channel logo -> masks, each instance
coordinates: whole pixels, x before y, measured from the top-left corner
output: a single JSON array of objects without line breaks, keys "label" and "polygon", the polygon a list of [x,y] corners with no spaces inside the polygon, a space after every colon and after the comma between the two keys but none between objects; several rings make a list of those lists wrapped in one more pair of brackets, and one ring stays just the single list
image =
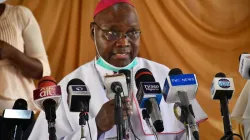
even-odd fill
[{"label": "channel logo", "polygon": [[230,81],[226,79],[221,79],[218,81],[218,85],[222,88],[229,88],[230,86]]}]

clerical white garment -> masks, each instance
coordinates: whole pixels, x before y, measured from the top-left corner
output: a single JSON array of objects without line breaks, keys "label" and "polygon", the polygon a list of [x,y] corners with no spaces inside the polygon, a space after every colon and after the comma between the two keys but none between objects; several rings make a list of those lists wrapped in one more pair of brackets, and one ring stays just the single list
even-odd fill
[{"label": "clerical white garment", "polygon": [[[58,139],[75,140],[79,140],[80,138],[79,113],[70,112],[68,107],[67,100],[67,95],[66,88],[68,83],[71,79],[78,78],[85,82],[89,89],[91,97],[89,108],[89,120],[90,128],[93,140],[97,140],[97,129],[95,119],[96,116],[99,111],[104,103],[108,101],[105,90],[103,84],[104,76],[108,74],[113,74],[114,72],[106,69],[96,64],[96,60],[94,60],[80,67],[65,77],[59,84],[62,90],[62,101],[57,110],[56,127],[56,134]],[[164,131],[158,134],[160,140],[186,140],[184,125],[176,119],[173,110],[173,104],[168,104],[162,98],[160,105],[161,114],[163,119],[164,125]],[[135,73],[141,68],[145,68],[149,69],[152,73],[156,81],[160,83],[162,88],[166,78],[170,69],[165,66],[142,58],[137,57],[137,64],[132,70],[132,75],[131,79],[133,92],[133,97],[137,96],[135,96],[137,89],[134,80]],[[133,114],[131,117],[131,121],[133,129],[137,137],[141,140],[155,140],[155,138],[152,134],[150,130],[147,126],[145,122],[142,118],[141,109],[138,108],[138,103],[136,99],[137,98],[133,98]],[[34,127],[33,131],[30,136],[29,140],[43,140],[48,139],[49,136],[47,126],[48,126],[45,117],[45,113],[41,112]],[[207,119],[207,116],[202,109],[196,100],[191,101],[191,102],[195,115],[195,120],[199,123]],[[114,126],[112,129],[102,134],[99,139],[111,139],[116,136],[116,129]],[[88,140],[90,140],[90,135],[87,125],[84,128],[85,135]],[[131,133],[130,138],[134,139]]]},{"label": "clerical white garment", "polygon": [[250,140],[250,95],[249,97],[250,91],[250,81],[248,80],[243,89],[241,92],[239,97],[231,114],[231,118],[237,121],[242,124],[243,124],[244,129],[244,133],[246,140]]}]

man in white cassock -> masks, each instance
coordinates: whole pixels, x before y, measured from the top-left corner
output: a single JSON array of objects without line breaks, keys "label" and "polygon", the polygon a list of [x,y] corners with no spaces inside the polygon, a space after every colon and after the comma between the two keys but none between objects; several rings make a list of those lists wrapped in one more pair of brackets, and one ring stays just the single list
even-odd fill
[{"label": "man in white cassock", "polygon": [[[91,133],[93,140],[116,139],[116,128],[114,125],[114,100],[108,100],[104,87],[104,76],[113,74],[121,69],[126,69],[130,70],[132,79],[134,79],[135,73],[140,69],[145,68],[151,71],[156,81],[160,83],[162,87],[170,69],[165,66],[142,58],[137,57],[139,48],[141,31],[137,13],[133,5],[127,0],[101,0],[96,7],[94,15],[94,22],[91,23],[90,32],[91,30],[91,36],[95,44],[97,55],[93,61],[83,65],[65,77],[63,79],[59,84],[62,90],[62,100],[57,110],[56,127],[56,134],[58,139],[73,140],[79,140],[81,135],[81,129],[79,125],[79,113],[73,113],[69,111],[67,100],[67,93],[66,88],[69,81],[75,78],[80,78],[88,86],[91,96],[89,107],[89,116],[90,132],[87,125],[84,128],[85,135],[88,140],[90,140],[90,134]],[[160,103],[161,114],[164,124],[164,131],[158,134],[159,140],[186,140],[185,128],[183,124],[178,120],[176,118],[173,111],[174,104],[168,104],[162,99]],[[128,113],[131,115],[131,123],[136,136],[141,140],[154,140],[155,138],[146,124],[142,117],[141,110],[138,106],[138,103],[135,95],[137,91],[134,80],[131,80],[132,84],[133,98],[132,100],[127,99],[128,104],[127,109],[129,109]],[[49,138],[47,122],[45,118],[45,113],[41,112],[37,120],[33,130],[29,138],[31,140],[44,140]],[[202,109],[196,100],[191,101],[194,112],[196,122],[199,123],[207,119],[207,116]],[[130,134],[130,140],[134,139],[134,135]],[[126,112],[123,117],[126,119]]]},{"label": "man in white cassock", "polygon": [[243,125],[244,131],[244,136],[246,140],[250,140],[250,95],[249,97],[250,89],[250,81],[248,80],[240,94],[240,95],[232,112],[231,117],[231,118],[235,120],[241,124]]}]

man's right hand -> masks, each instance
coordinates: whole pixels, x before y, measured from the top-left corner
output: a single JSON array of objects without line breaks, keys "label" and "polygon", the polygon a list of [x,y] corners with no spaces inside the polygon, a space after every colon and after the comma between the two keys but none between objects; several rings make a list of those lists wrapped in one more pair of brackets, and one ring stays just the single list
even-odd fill
[{"label": "man's right hand", "polygon": [[[100,110],[97,115],[95,119],[96,120],[96,124],[98,131],[98,135],[99,137],[102,133],[107,131],[111,129],[114,125],[115,124],[114,113],[115,102],[114,99],[105,103]],[[128,109],[128,114],[131,115],[132,113],[132,107],[129,98],[124,98],[124,101],[125,99],[127,105],[126,107],[122,106],[123,110],[123,118],[124,120],[128,118],[127,117],[126,109]]]},{"label": "man's right hand", "polygon": [[17,49],[12,46],[4,41],[0,40],[0,60],[8,59],[12,56],[16,54],[15,53]]}]

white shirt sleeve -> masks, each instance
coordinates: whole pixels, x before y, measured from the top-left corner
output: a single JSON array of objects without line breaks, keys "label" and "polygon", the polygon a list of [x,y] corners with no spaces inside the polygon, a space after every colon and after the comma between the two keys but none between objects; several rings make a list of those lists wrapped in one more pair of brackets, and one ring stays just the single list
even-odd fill
[{"label": "white shirt sleeve", "polygon": [[20,16],[18,17],[20,18],[19,20],[22,25],[22,33],[24,44],[24,53],[29,56],[37,59],[42,63],[43,69],[43,76],[48,76],[52,73],[51,72],[47,56],[45,48],[42,37],[41,31],[39,25],[36,20],[34,16],[31,11],[27,8],[22,6],[19,6],[19,11]]}]

